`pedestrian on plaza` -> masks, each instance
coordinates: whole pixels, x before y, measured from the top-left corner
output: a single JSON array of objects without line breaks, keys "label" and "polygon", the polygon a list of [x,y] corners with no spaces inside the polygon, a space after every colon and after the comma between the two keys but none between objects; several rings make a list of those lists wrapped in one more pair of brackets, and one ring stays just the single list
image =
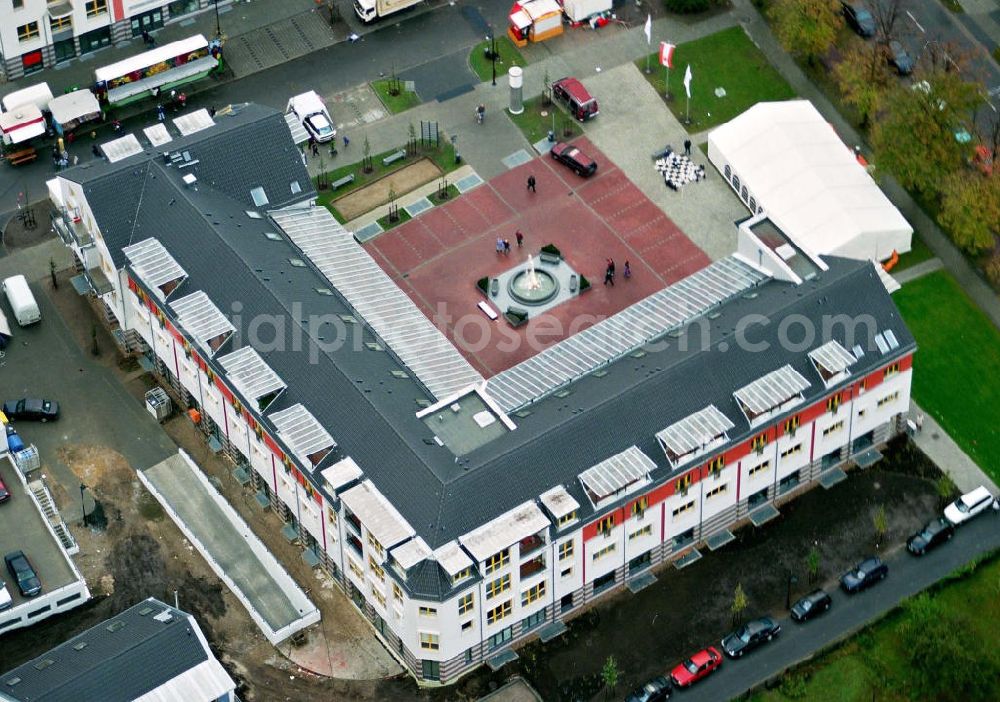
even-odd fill
[{"label": "pedestrian on plaza", "polygon": [[517,229],[515,236],[518,248],[521,248],[523,245],[523,241],[524,237],[521,231]]},{"label": "pedestrian on plaza", "polygon": [[155,45],[155,40],[147,30],[143,28],[142,33],[142,40],[146,46],[151,46]]},{"label": "pedestrian on plaza", "polygon": [[177,97],[177,101],[179,109],[186,109],[186,99],[187,99],[186,95],[182,90]]},{"label": "pedestrian on plaza", "polygon": [[112,122],[113,129],[117,133],[122,131],[122,125],[119,119],[115,118]]},{"label": "pedestrian on plaza", "polygon": [[630,262],[626,259],[623,270],[623,278],[627,279],[631,278],[631,273]]},{"label": "pedestrian on plaza", "polygon": [[498,236],[495,244],[496,252],[499,254],[503,253],[504,248],[503,241],[502,237]]},{"label": "pedestrian on plaza", "polygon": [[156,108],[157,117],[158,121],[163,122],[165,119],[165,111],[162,104],[158,104]]},{"label": "pedestrian on plaza", "polygon": [[691,147],[692,143],[690,139],[686,139],[684,142],[685,154],[685,156],[690,156],[691,154]]},{"label": "pedestrian on plaza", "polygon": [[92,152],[95,157],[100,158],[102,157],[102,154],[98,145],[96,143],[92,145]]},{"label": "pedestrian on plaza", "polygon": [[505,239],[503,241],[503,252],[506,256],[510,254],[511,246],[509,240]]},{"label": "pedestrian on plaza", "polygon": [[916,426],[918,432],[922,432],[922,428],[924,420],[924,415],[921,413],[916,416]]},{"label": "pedestrian on plaza", "polygon": [[536,180],[534,175],[529,175],[527,181],[527,189],[533,192],[536,192]]},{"label": "pedestrian on plaza", "polygon": [[210,117],[214,118],[216,114],[217,111],[215,106],[214,105],[209,108],[209,113]]},{"label": "pedestrian on plaza", "polygon": [[613,258],[609,258],[608,261],[609,269],[611,273],[612,279],[614,278],[616,271],[616,267]]},{"label": "pedestrian on plaza", "polygon": [[316,141],[312,141],[312,152],[313,156],[318,156],[319,154],[319,145]]},{"label": "pedestrian on plaza", "polygon": [[350,141],[346,134],[344,135],[343,136],[343,143],[345,150],[348,148]]},{"label": "pedestrian on plaza", "polygon": [[610,284],[613,288],[614,284],[614,279],[613,272],[609,266],[606,270],[604,278],[604,285],[606,286]]}]

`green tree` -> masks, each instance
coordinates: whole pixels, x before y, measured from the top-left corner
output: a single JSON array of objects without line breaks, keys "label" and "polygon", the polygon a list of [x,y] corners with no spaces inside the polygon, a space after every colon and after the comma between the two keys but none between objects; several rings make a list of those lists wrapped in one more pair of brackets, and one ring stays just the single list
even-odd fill
[{"label": "green tree", "polygon": [[741,583],[737,583],[734,593],[733,600],[731,606],[731,610],[734,626],[740,622],[744,613],[748,606],[748,599],[743,588]]},{"label": "green tree", "polygon": [[862,127],[867,127],[894,80],[886,59],[884,46],[875,42],[864,44],[852,44],[844,54],[843,59],[833,68],[833,76],[846,103],[854,106],[858,113]]},{"label": "green tree", "polygon": [[884,505],[879,505],[872,515],[872,522],[876,537],[876,547],[878,547],[882,542],[888,529],[888,523],[887,514]]},{"label": "green tree", "polygon": [[776,0],[768,11],[775,34],[783,46],[790,52],[806,58],[810,64],[828,51],[835,41],[838,31],[843,25],[840,2],[836,0]]},{"label": "green tree", "polygon": [[821,555],[818,549],[814,546],[807,555],[806,560],[806,564],[810,583],[815,582],[818,576],[821,562]]},{"label": "green tree", "polygon": [[935,487],[938,498],[939,507],[943,508],[946,504],[950,502],[953,497],[957,492],[957,487],[951,478],[947,474],[943,474],[935,481]]},{"label": "green tree", "polygon": [[616,660],[613,656],[608,656],[603,666],[601,674],[606,690],[606,695],[608,695],[616,689],[619,677],[619,671]]},{"label": "green tree", "polygon": [[883,109],[872,130],[871,138],[879,166],[893,173],[902,185],[932,195],[937,193],[944,177],[963,167],[968,147],[956,141],[955,132],[968,124],[970,116],[981,101],[980,86],[965,80],[959,72],[940,67],[933,67],[930,71],[918,76],[914,85],[900,84],[886,95]]},{"label": "green tree", "polygon": [[985,176],[976,171],[964,169],[954,173],[945,180],[941,189],[941,209],[939,213],[939,222],[948,232],[955,244],[970,254],[977,254],[994,247],[1000,230],[1000,174]]}]

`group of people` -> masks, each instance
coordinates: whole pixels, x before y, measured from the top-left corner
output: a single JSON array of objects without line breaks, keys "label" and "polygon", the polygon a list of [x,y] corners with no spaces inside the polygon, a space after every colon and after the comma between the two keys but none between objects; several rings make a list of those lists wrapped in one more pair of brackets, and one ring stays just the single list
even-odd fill
[{"label": "group of people", "polygon": [[[612,257],[611,258],[606,259],[606,268],[604,280],[604,286],[611,285],[612,287],[615,285],[616,265]],[[628,280],[631,276],[631,269],[629,260],[626,259],[623,269],[623,277]]]},{"label": "group of people", "polygon": [[[511,245],[509,240],[498,235],[496,242],[496,252],[499,254],[509,255],[511,250]],[[524,237],[521,231],[517,230],[515,233],[515,238],[518,249],[523,246]]]}]

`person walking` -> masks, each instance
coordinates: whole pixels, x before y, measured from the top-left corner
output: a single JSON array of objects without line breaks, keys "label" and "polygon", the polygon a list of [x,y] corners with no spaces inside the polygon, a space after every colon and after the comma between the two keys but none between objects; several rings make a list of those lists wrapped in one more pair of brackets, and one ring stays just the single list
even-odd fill
[{"label": "person walking", "polygon": [[102,154],[98,145],[96,143],[92,145],[92,152],[94,156],[98,158],[102,158]]},{"label": "person walking", "polygon": [[623,271],[623,278],[627,279],[631,278],[631,272],[630,263],[627,259],[624,264]]},{"label": "person walking", "polygon": [[606,286],[610,284],[613,288],[614,284],[614,274],[615,272],[613,260],[609,258],[607,262],[604,280],[604,285]]},{"label": "person walking", "polygon": [[346,134],[344,135],[343,136],[343,143],[345,150],[348,148],[350,141]]},{"label": "person walking", "polygon": [[313,156],[318,156],[319,154],[319,144],[314,139],[311,143],[312,151]]},{"label": "person walking", "polygon": [[162,104],[158,104],[156,108],[157,117],[158,121],[163,122],[165,119],[165,112],[164,108]]},{"label": "person walking", "polygon": [[533,174],[528,176],[527,181],[527,189],[535,193],[536,191],[536,180]]},{"label": "person walking", "polygon": [[515,237],[518,248],[521,248],[523,245],[523,241],[524,237],[521,231],[517,230],[515,234]]},{"label": "person walking", "polygon": [[613,258],[609,258],[608,261],[609,269],[611,273],[612,279],[614,278],[616,271],[616,266],[614,261]]},{"label": "person walking", "polygon": [[684,142],[685,154],[685,156],[690,156],[691,154],[691,149],[692,143],[690,139],[686,139]]},{"label": "person walking", "polygon": [[505,239],[503,239],[503,252],[505,255],[509,255],[511,250],[511,246],[509,240]]},{"label": "person walking", "polygon": [[498,236],[496,240],[495,245],[496,253],[500,254],[503,253],[503,241],[502,237]]}]

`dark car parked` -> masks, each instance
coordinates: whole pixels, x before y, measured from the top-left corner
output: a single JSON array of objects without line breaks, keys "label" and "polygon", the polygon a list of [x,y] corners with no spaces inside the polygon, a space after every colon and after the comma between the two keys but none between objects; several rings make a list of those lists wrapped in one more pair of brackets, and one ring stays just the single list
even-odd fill
[{"label": "dark car parked", "polygon": [[635,690],[626,698],[626,702],[662,702],[670,698],[671,686],[666,677],[662,676],[657,676],[641,687]]},{"label": "dark car parked", "polygon": [[896,40],[892,40],[889,44],[889,63],[895,67],[900,76],[910,75],[913,70],[914,64],[913,60],[900,42]]},{"label": "dark car parked", "polygon": [[804,622],[809,620],[828,610],[832,603],[832,599],[828,593],[821,589],[817,589],[803,597],[793,604],[790,611],[791,617],[796,622]]},{"label": "dark car parked", "polygon": [[552,158],[562,163],[582,177],[587,177],[594,174],[597,169],[597,163],[578,148],[566,143],[560,142],[552,146],[551,153]]},{"label": "dark car parked", "polygon": [[43,590],[39,577],[25,554],[21,551],[16,551],[5,555],[6,566],[11,575],[17,583],[22,596],[27,597],[37,596]]},{"label": "dark car parked", "polygon": [[757,647],[771,640],[780,633],[782,627],[773,620],[767,617],[763,617],[748,622],[722,639],[721,644],[725,653],[733,658],[738,658]]},{"label": "dark car parked", "polygon": [[21,420],[36,420],[44,422],[57,419],[59,415],[59,402],[36,398],[21,398],[23,399],[5,401],[3,405],[3,411],[10,421]]},{"label": "dark car parked", "polygon": [[919,532],[910,537],[907,542],[907,548],[910,553],[919,556],[949,540],[954,536],[955,531],[954,526],[943,517],[938,517],[928,522]]},{"label": "dark car parked", "polygon": [[880,558],[873,556],[862,561],[841,577],[840,585],[845,592],[853,594],[861,591],[885,578],[888,573],[888,567]]},{"label": "dark car parked", "polygon": [[863,6],[859,3],[842,1],[842,10],[847,24],[860,36],[864,38],[869,38],[875,35],[876,27],[874,19],[870,12]]}]

